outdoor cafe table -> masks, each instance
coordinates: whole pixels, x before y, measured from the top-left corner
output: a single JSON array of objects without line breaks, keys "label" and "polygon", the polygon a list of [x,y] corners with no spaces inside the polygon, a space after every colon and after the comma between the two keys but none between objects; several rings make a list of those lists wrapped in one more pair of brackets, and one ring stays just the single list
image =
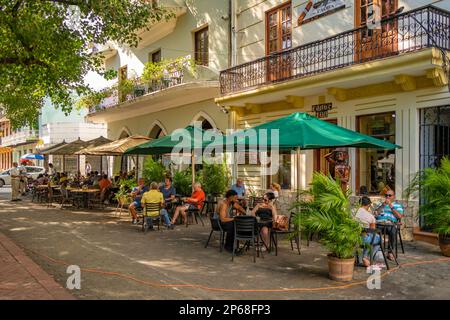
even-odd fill
[{"label": "outdoor cafe table", "polygon": [[100,192],[100,189],[83,189],[79,188],[75,189],[71,188],[67,188],[67,192],[68,191],[71,193],[77,193],[82,195],[83,196],[83,200],[84,208],[88,208],[89,196],[94,195]]}]

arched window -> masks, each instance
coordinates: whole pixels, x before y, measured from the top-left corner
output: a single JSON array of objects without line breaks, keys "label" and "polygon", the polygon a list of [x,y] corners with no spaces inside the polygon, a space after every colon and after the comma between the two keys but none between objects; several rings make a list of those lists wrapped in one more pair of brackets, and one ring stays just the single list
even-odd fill
[{"label": "arched window", "polygon": [[119,137],[119,139],[123,139],[128,137],[130,136],[128,132],[124,130],[123,130]]},{"label": "arched window", "polygon": [[165,136],[165,134],[163,130],[159,125],[155,124],[151,131],[150,132],[148,136],[153,139],[157,139]]}]

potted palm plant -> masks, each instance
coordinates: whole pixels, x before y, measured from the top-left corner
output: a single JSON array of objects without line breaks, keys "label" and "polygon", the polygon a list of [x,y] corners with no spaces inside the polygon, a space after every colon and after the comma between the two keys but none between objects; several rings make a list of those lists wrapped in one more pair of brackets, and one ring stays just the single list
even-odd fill
[{"label": "potted palm plant", "polygon": [[329,275],[331,279],[341,281],[350,281],[353,277],[355,254],[362,243],[361,235],[362,229],[358,222],[353,219],[349,199],[351,191],[343,192],[339,181],[336,181],[331,177],[315,171],[309,190],[303,192],[299,200],[295,202],[293,207],[299,210],[300,214],[297,214],[294,219],[295,229],[308,234],[317,233],[321,243],[327,247],[330,252],[328,256]]},{"label": "potted palm plant", "polygon": [[450,257],[450,159],[445,157],[441,160],[439,168],[427,168],[417,173],[406,191],[408,198],[411,194],[420,190],[421,196],[424,200],[419,209],[420,213],[426,220],[427,224],[431,226],[434,232],[438,234],[439,238],[439,245],[443,255]]}]

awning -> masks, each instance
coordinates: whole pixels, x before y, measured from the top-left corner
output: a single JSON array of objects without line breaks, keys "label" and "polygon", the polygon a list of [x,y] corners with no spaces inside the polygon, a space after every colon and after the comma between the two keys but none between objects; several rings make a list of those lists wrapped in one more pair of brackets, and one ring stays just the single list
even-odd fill
[{"label": "awning", "polygon": [[126,138],[115,141],[96,147],[82,149],[75,153],[78,155],[86,155],[121,156],[128,149],[133,147],[144,143],[150,140],[150,138],[143,136],[136,135],[132,136]]}]

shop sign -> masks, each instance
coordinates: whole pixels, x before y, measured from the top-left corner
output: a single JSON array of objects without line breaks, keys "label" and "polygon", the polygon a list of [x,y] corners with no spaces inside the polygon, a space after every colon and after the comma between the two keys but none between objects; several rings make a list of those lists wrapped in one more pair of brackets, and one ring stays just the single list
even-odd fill
[{"label": "shop sign", "polygon": [[313,105],[312,107],[312,111],[316,113],[316,117],[319,118],[328,118],[328,111],[332,110],[332,103],[324,103],[322,104]]},{"label": "shop sign", "polygon": [[303,11],[299,14],[298,25],[302,25],[303,24],[324,16],[331,14],[346,7],[345,0],[310,0]]}]

